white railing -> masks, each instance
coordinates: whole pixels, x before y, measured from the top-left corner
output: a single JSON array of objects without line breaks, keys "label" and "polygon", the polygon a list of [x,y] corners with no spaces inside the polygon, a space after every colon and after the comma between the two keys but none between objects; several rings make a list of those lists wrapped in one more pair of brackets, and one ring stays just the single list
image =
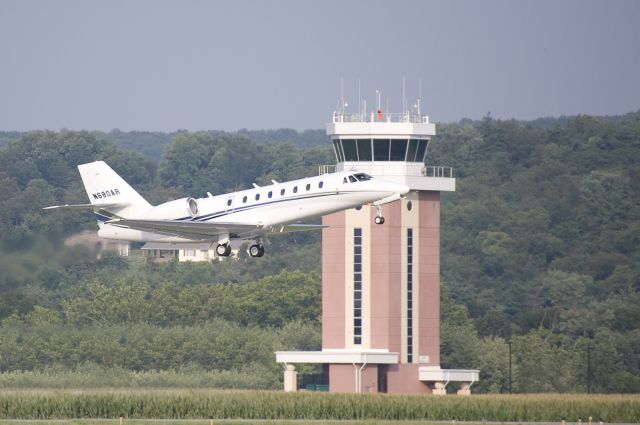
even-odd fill
[{"label": "white railing", "polygon": [[320,165],[319,168],[319,175],[334,173],[336,172],[337,165]]},{"label": "white railing", "polygon": [[333,113],[332,122],[335,123],[349,122],[358,123],[372,122],[389,123],[418,123],[429,124],[429,117],[415,112],[399,113],[391,113],[370,111],[370,113],[349,113],[336,111]]},{"label": "white railing", "polygon": [[423,175],[427,177],[448,178],[454,178],[453,172],[453,168],[446,166],[425,166],[423,170]]},{"label": "white railing", "polygon": [[[377,175],[376,170],[382,175],[392,175],[396,176],[405,175],[415,175],[416,172],[420,173],[419,169],[412,171],[408,170],[406,166],[412,167],[414,166],[410,163],[395,162],[397,163],[380,161],[381,162],[369,162],[363,163],[363,169],[373,175]],[[454,171],[453,167],[445,166],[427,166],[422,166],[421,174],[423,177],[438,178],[454,178]],[[325,165],[319,165],[319,175],[334,173],[337,171],[337,165]],[[352,162],[353,166],[357,166],[358,162]],[[393,165],[398,164],[398,166]]]}]

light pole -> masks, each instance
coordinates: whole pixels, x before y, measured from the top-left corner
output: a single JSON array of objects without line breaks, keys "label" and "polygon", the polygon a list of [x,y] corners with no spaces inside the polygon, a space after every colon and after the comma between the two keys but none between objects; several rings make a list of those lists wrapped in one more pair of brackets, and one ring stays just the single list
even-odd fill
[{"label": "light pole", "polygon": [[592,379],[591,358],[591,345],[590,343],[587,347],[587,390],[588,394],[592,394]]},{"label": "light pole", "polygon": [[512,394],[512,342],[510,341],[508,342],[509,350],[509,393]]}]

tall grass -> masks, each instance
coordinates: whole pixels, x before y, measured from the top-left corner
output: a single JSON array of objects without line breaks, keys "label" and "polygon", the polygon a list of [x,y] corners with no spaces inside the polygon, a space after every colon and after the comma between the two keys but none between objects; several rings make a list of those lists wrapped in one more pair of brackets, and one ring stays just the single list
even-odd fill
[{"label": "tall grass", "polygon": [[74,370],[68,370],[62,367],[48,367],[41,370],[29,371],[16,371],[0,373],[0,389],[42,388],[57,389],[72,388],[76,389],[85,388],[91,389],[102,388],[182,388],[251,389],[274,389],[280,375],[280,370],[275,375],[272,369],[252,364],[242,370],[207,371],[193,364],[179,370],[142,371],[138,372],[118,367],[106,368],[91,364],[80,366]]},{"label": "tall grass", "polygon": [[563,418],[575,422],[578,417],[600,419],[606,422],[640,423],[640,397],[628,395],[498,395],[465,397],[455,396],[422,396],[291,393],[268,391],[219,391],[193,390],[0,390],[0,419],[57,419],[80,418],[115,418],[122,415],[128,418],[189,419],[212,417],[222,419],[292,419],[347,420],[377,419],[382,420],[449,420],[453,417],[459,420],[476,421],[543,421],[558,422]]}]

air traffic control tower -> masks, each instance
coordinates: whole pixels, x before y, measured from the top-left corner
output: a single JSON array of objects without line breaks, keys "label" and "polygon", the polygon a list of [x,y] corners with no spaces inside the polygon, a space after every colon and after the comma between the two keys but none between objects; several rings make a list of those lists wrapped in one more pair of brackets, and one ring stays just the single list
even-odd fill
[{"label": "air traffic control tower", "polygon": [[[350,393],[377,392],[414,394],[446,394],[448,384],[458,382],[457,394],[467,394],[480,373],[476,370],[442,370],[440,366],[440,193],[454,191],[456,182],[451,168],[429,164],[429,145],[437,130],[427,116],[421,114],[419,107],[397,114],[390,114],[379,109],[373,112],[349,114],[343,104],[334,114],[327,128],[337,160],[336,171],[358,170],[378,178],[407,185],[412,190],[403,198],[381,206],[369,205],[336,213],[323,217],[322,254],[322,352],[276,352],[276,359],[285,366],[285,391],[297,390],[295,364],[300,363],[323,363],[328,377],[329,391]],[[324,166],[321,172],[333,172],[333,166]]]}]

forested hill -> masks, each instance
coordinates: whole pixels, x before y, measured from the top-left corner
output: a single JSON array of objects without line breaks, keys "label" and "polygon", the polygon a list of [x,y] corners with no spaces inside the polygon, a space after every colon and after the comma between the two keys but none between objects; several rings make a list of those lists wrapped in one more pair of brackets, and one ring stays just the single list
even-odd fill
[{"label": "forested hill", "polygon": [[[265,258],[196,265],[125,262],[108,254],[98,261],[92,252],[62,245],[66,235],[95,227],[90,213],[42,212],[41,207],[52,204],[87,202],[75,165],[102,158],[154,203],[182,196],[200,196],[258,184],[316,174],[318,164],[334,163],[329,144],[319,131],[305,132],[314,142],[304,143],[277,130],[278,140],[269,140],[269,132],[134,133],[50,132],[25,132],[0,148],[0,371],[41,368],[112,367],[136,370],[177,369],[187,364],[206,370],[227,370],[244,375],[260,372],[262,387],[277,386],[280,375],[271,353],[279,348],[319,348],[319,266],[320,262],[319,233],[308,233],[272,239]],[[442,195],[442,367],[481,368],[482,380],[475,388],[481,391],[506,391],[508,343],[514,351],[514,389],[518,391],[586,391],[587,351],[591,351],[591,380],[594,390],[605,392],[639,392],[640,384],[640,112],[617,117],[578,116],[522,122],[486,119],[438,125],[438,133],[427,156],[429,164],[454,166],[458,191]],[[224,329],[237,341],[233,350],[199,342],[208,332],[229,344],[215,329]],[[252,350],[257,363],[248,369],[239,353]],[[54,337],[65,334],[63,345]],[[285,304],[288,295],[298,303]],[[140,347],[147,347],[147,358]]]},{"label": "forested hill", "polygon": [[[115,129],[109,132],[90,132],[96,138],[106,141],[120,148],[135,151],[156,162],[160,161],[167,147],[175,136],[186,131],[181,131],[170,133],[143,131],[135,131],[125,132]],[[308,130],[301,132],[290,129],[266,130],[250,130],[242,129],[236,133],[258,144],[291,144],[300,148],[310,147],[325,144],[327,140],[325,132],[321,130]],[[12,131],[0,131],[0,148],[19,138],[23,133]],[[225,133],[221,131],[207,131],[210,136],[218,136]]]}]

